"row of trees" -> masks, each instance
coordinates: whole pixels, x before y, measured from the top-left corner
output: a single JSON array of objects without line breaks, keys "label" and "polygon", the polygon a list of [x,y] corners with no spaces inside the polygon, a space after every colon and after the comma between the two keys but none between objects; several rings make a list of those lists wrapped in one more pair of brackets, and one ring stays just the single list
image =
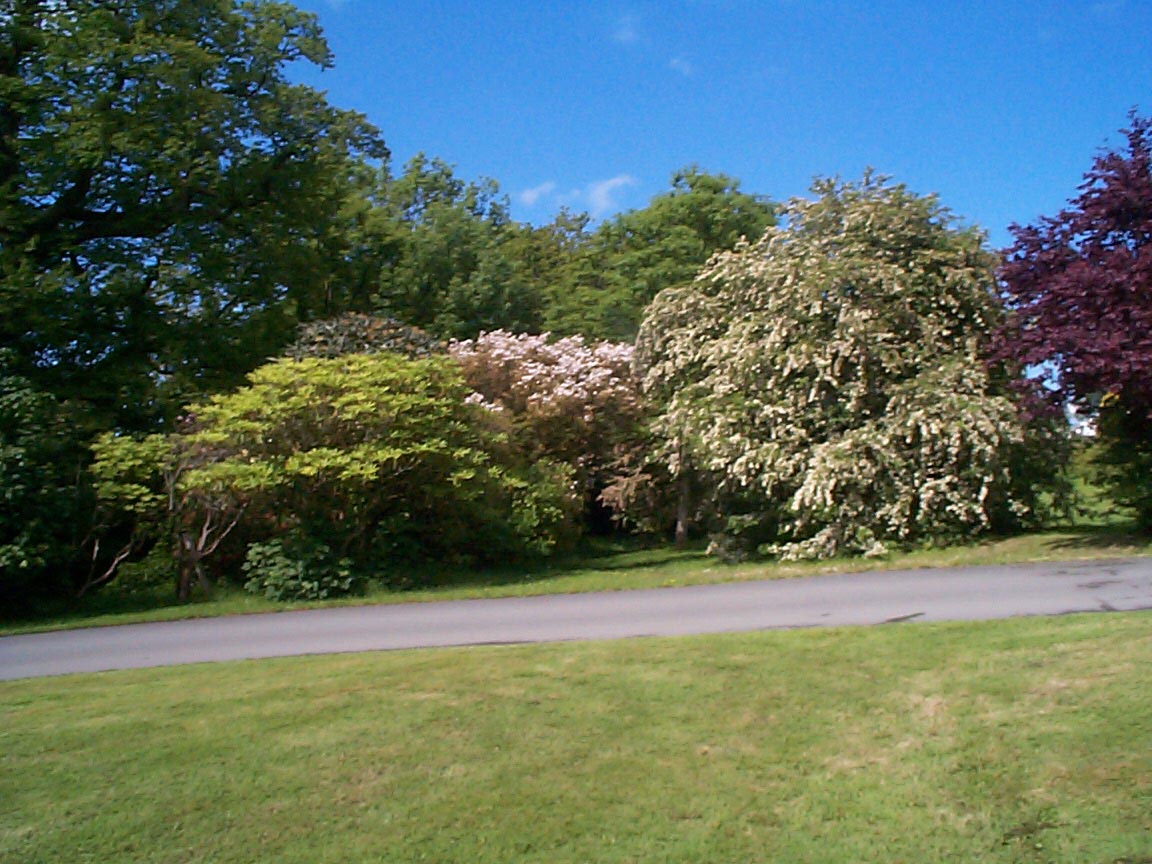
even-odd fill
[{"label": "row of trees", "polygon": [[419,156],[393,176],[381,137],[363,118],[286,79],[288,63],[332,61],[313,17],[280,2],[24,2],[0,14],[0,488],[0,591],[9,599],[89,590],[114,578],[119,564],[157,548],[170,551],[181,592],[245,566],[255,585],[276,594],[288,571],[317,591],[349,587],[358,572],[430,559],[479,564],[561,548],[582,531],[625,525],[686,536],[708,532],[725,555],[879,553],[890,546],[1035,525],[1057,489],[1067,403],[1099,416],[1122,496],[1152,523],[1149,367],[1152,362],[1152,131],[1134,114],[1125,151],[1101,155],[1066,212],[1015,232],[1016,244],[1001,259],[936,201],[869,173],[860,182],[817,181],[810,198],[777,206],[725,176],[685,168],[649,206],[592,226],[587,215],[562,212],[545,227],[515,223],[495,183],[461,181],[444,162]]},{"label": "row of trees", "polygon": [[[645,303],[671,280],[686,278],[719,246],[758,231],[773,218],[770,203],[740,191],[735,180],[686,168],[650,207],[592,228],[586,214],[561,213],[549,226],[533,227],[511,221],[506,200],[492,181],[464,182],[442,161],[418,156],[393,175],[381,135],[361,115],[329,106],[322,94],[289,81],[285,70],[293,63],[329,64],[332,59],[314,17],[281,2],[94,0],[24,0],[0,11],[0,467],[4,506],[0,515],[0,585],[7,594],[69,591],[107,570],[115,543],[101,542],[88,445],[102,433],[149,434],[170,430],[186,404],[242,385],[246,374],[290,345],[300,325],[358,312],[393,318],[442,338],[469,338],[494,329],[631,338]],[[652,256],[653,243],[665,243],[670,256]]]},{"label": "row of trees", "polygon": [[[174,552],[180,597],[210,582],[210,571],[226,572],[256,546],[261,557],[268,542],[314,566],[343,560],[351,573],[389,573],[395,578],[430,562],[468,567],[539,555],[572,545],[641,429],[643,406],[630,368],[631,346],[618,343],[585,344],[580,336],[549,342],[545,337],[497,331],[430,350],[426,333],[352,314],[306,331],[285,357],[256,369],[244,386],[193,407],[172,432],[139,437],[106,432],[95,444],[96,492],[110,520],[106,535],[121,521],[122,547],[92,585],[113,577],[117,563],[159,542]],[[358,351],[331,355],[331,333],[353,333]]]}]

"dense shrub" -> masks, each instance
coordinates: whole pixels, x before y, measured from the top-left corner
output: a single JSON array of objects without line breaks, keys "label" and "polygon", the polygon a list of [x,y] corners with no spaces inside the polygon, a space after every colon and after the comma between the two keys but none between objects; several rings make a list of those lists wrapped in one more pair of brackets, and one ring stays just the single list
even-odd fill
[{"label": "dense shrub", "polygon": [[181,432],[139,440],[107,435],[96,447],[100,492],[108,504],[135,513],[142,523],[167,532],[187,586],[205,575],[204,562],[238,523],[253,541],[296,535],[325,543],[337,560],[347,558],[363,570],[439,561],[469,565],[501,562],[518,556],[546,554],[571,538],[579,499],[572,487],[571,470],[545,459],[529,460],[503,433],[489,411],[468,401],[469,391],[456,364],[445,356],[416,360],[388,353],[275,361],[251,373],[248,386],[189,409]]},{"label": "dense shrub", "polygon": [[507,426],[517,446],[533,460],[548,460],[570,466],[589,514],[604,505],[603,492],[627,471],[629,458],[640,445],[646,408],[632,366],[632,345],[605,341],[588,344],[581,336],[551,339],[548,334],[534,335],[497,331],[482,334],[474,340],[455,341],[449,347],[450,355],[460,363],[466,380],[475,392],[472,401],[486,408]]},{"label": "dense shrub", "polygon": [[252,544],[248,548],[243,570],[247,578],[244,585],[247,591],[275,601],[304,600],[320,600],[347,594],[358,588],[358,581],[349,558],[337,559],[325,544],[307,538],[287,538]]},{"label": "dense shrub", "polygon": [[105,562],[99,549],[83,549],[94,503],[84,474],[88,456],[83,431],[65,406],[48,394],[38,390],[27,379],[8,370],[8,354],[0,350],[0,604],[9,610],[36,598],[73,593],[82,586],[88,560],[95,569]]}]

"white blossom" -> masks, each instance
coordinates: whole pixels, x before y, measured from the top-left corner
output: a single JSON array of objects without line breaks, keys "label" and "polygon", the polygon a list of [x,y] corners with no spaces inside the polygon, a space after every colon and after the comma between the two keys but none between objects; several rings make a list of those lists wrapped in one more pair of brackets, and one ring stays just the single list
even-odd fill
[{"label": "white blossom", "polygon": [[758,241],[716,256],[692,285],[662,292],[648,309],[636,347],[645,391],[664,406],[656,424],[671,472],[690,470],[712,477],[716,516],[784,557],[819,557],[853,552],[877,555],[888,544],[979,533],[1028,512],[1031,500],[1011,472],[1027,437],[1012,401],[991,380],[979,349],[1000,311],[993,292],[992,259],[976,230],[958,228],[932,197],[916,197],[901,187],[868,175],[860,184],[818,181],[816,201],[793,200],[780,223]]}]

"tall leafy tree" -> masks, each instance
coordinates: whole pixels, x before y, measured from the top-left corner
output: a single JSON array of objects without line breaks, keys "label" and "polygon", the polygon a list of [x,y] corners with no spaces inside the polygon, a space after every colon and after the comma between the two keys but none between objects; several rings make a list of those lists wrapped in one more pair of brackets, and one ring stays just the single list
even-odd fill
[{"label": "tall leafy tree", "polygon": [[47,588],[76,588],[102,579],[123,543],[95,540],[91,488],[85,473],[88,441],[102,429],[154,429],[189,397],[238,383],[245,372],[290,341],[298,318],[321,315],[334,301],[330,275],[357,259],[347,231],[364,209],[360,193],[365,159],[387,156],[377,132],[358,115],[333,109],[318,92],[289,83],[284,71],[292,62],[331,63],[315,18],[281,2],[252,0],[10,0],[0,4],[0,343],[11,350],[3,360],[0,498],[9,503],[0,538],[5,582],[30,595]]},{"label": "tall leafy tree", "polygon": [[522,332],[539,327],[540,299],[515,253],[514,242],[523,229],[511,221],[507,201],[494,181],[467,182],[457,177],[449,164],[420,154],[409,161],[400,177],[384,179],[377,220],[380,249],[377,302],[378,311],[442,337],[469,338],[485,330],[506,329]]},{"label": "tall leafy tree", "polygon": [[14,0],[0,16],[0,338],[17,349],[23,374],[54,393],[90,403],[108,423],[144,426],[187,393],[228,384],[292,336],[296,305],[313,306],[320,291],[318,255],[330,223],[345,205],[354,158],[386,155],[376,132],[358,115],[331,108],[320,93],[288,82],[284,69],[292,62],[331,63],[315,18],[285,3],[227,0]]},{"label": "tall leafy tree", "polygon": [[785,227],[715,258],[691,285],[663,291],[648,309],[636,348],[647,391],[664,407],[655,427],[664,441],[662,456],[671,474],[682,481],[680,519],[710,511],[721,547],[742,552],[759,547],[790,558],[882,551],[888,544],[951,538],[1015,526],[1034,513],[1033,432],[1022,425],[1010,395],[989,375],[981,351],[1000,310],[993,293],[993,259],[977,230],[962,228],[938,202],[870,174],[858,183],[818,181],[813,200],[793,200],[784,209]]},{"label": "tall leafy tree", "polygon": [[603,223],[590,233],[580,223],[577,235],[557,233],[575,252],[566,274],[554,284],[545,318],[545,328],[560,333],[580,333],[591,338],[630,340],[634,338],[645,306],[663,289],[687,284],[715,252],[734,248],[741,239],[757,240],[774,221],[774,206],[766,198],[741,191],[738,180],[723,174],[709,174],[692,165],[673,174],[670,190],[654,197],[644,209],[625,212]]},{"label": "tall leafy tree", "polygon": [[368,354],[386,352],[401,354],[414,359],[444,352],[446,346],[426,332],[397,322],[393,319],[377,317],[358,313],[348,313],[332,319],[316,321],[301,325],[297,338],[286,350],[286,355],[298,360],[308,357],[335,357],[352,353]]},{"label": "tall leafy tree", "polygon": [[1152,119],[1132,115],[1130,127],[1124,131],[1127,146],[1098,155],[1080,187],[1080,193],[1058,214],[1027,226],[1012,225],[1014,239],[998,274],[1011,315],[997,334],[996,356],[1039,370],[1056,405],[1073,404],[1088,415],[1097,415],[1112,478],[1122,499],[1135,506],[1142,527],[1152,529]]}]

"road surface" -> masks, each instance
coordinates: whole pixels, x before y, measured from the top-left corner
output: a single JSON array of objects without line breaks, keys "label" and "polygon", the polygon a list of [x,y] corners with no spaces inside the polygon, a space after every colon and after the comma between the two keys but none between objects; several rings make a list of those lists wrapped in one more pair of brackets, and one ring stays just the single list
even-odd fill
[{"label": "road surface", "polygon": [[0,680],[73,673],[267,657],[414,648],[599,639],[745,631],[779,628],[984,619],[1094,611],[1125,611],[1152,608],[1152,558],[1123,559],[842,574],[787,580],[599,593],[338,608],[96,628],[0,637]]}]

